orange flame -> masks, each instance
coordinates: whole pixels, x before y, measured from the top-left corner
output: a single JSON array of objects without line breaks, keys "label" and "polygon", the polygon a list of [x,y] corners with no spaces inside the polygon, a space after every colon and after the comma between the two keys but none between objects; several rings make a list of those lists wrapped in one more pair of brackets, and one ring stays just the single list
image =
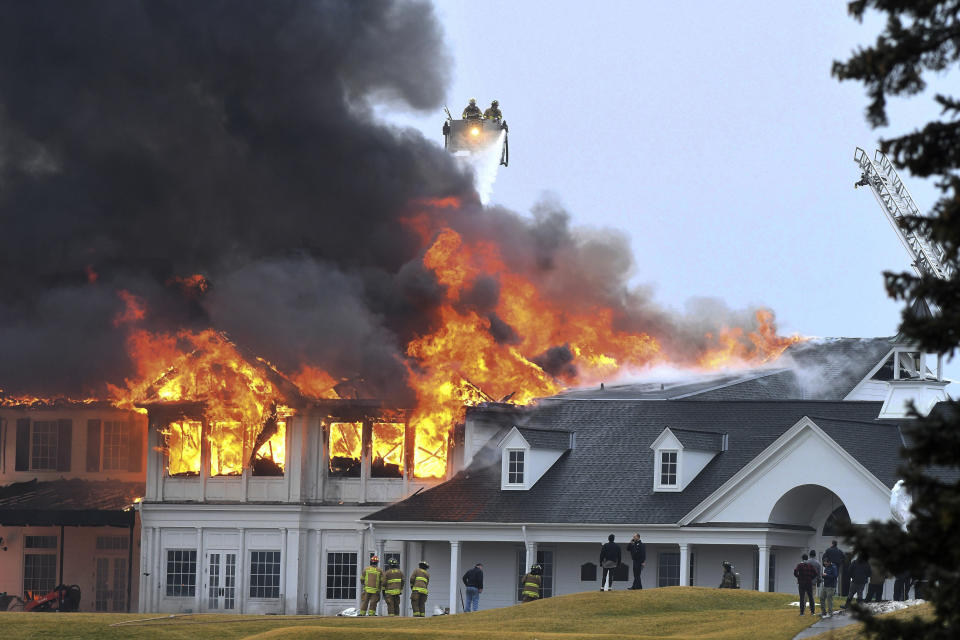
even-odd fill
[{"label": "orange flame", "polygon": [[145,301],[139,297],[126,290],[119,290],[117,293],[118,297],[124,302],[125,308],[123,312],[118,314],[114,317],[113,324],[118,327],[124,324],[129,324],[141,320],[145,317],[146,309]]},{"label": "orange flame", "polygon": [[[723,328],[715,339],[720,345],[710,349],[699,358],[698,364],[705,369],[712,369],[747,366],[761,364],[774,360],[779,357],[786,348],[802,340],[799,335],[781,336],[777,334],[772,312],[764,310],[758,310],[755,315],[757,328],[746,336],[748,343],[744,342],[743,337],[744,332],[742,328]],[[714,338],[713,334],[707,334],[707,338]]]},{"label": "orange flame", "polygon": [[168,472],[172,475],[200,473],[202,436],[210,445],[210,475],[238,475],[251,460],[267,459],[281,471],[284,464],[286,419],[294,412],[282,404],[282,395],[269,373],[281,376],[262,361],[256,367],[243,357],[232,343],[221,334],[211,330],[195,333],[184,330],[175,336],[139,330],[131,333],[128,339],[128,350],[137,366],[138,374],[136,380],[128,380],[126,388],[110,387],[117,406],[132,408],[141,403],[199,401],[204,403],[203,420],[189,420],[171,423],[163,431],[168,462]]}]

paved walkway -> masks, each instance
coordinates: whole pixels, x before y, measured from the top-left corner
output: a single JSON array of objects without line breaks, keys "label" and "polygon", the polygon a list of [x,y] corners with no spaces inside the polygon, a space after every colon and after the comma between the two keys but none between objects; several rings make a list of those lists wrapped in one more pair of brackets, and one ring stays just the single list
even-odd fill
[{"label": "paved walkway", "polygon": [[848,614],[840,615],[835,614],[829,618],[822,618],[817,622],[796,635],[793,640],[799,640],[811,637],[830,630],[847,626],[857,621],[852,615]]}]

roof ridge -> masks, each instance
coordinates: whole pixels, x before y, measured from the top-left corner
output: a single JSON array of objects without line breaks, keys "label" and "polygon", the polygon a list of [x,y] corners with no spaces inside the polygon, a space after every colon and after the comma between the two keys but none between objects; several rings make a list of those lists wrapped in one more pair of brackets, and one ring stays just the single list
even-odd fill
[{"label": "roof ridge", "polygon": [[870,421],[848,418],[844,418],[825,416],[808,415],[809,418],[813,420],[825,420],[837,422],[841,422],[875,426],[881,425],[899,427],[899,422],[887,422],[876,420]]}]

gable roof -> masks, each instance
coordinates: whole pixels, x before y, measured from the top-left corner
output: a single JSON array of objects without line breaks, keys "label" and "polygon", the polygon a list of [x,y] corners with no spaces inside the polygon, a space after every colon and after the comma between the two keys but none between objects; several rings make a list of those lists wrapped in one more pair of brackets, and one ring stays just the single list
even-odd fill
[{"label": "gable roof", "polygon": [[[896,422],[876,420],[881,402],[770,401],[737,401],[709,402],[686,400],[659,402],[569,400],[548,402],[529,411],[523,419],[525,427],[574,431],[577,447],[565,452],[529,492],[501,492],[498,453],[490,447],[480,451],[471,466],[444,483],[363,518],[374,521],[501,522],[648,524],[674,524],[805,416],[809,416],[834,440],[888,487],[893,484],[902,439]],[[681,493],[658,493],[653,491],[654,458],[648,447],[668,425],[685,431],[728,433],[728,449],[718,453]]]},{"label": "gable roof", "polygon": [[827,400],[840,400],[847,396],[866,375],[893,349],[895,339],[890,337],[875,338],[819,338],[797,343],[789,347],[778,362],[784,366],[790,366],[797,376],[805,397]]},{"label": "gable roof", "polygon": [[541,449],[564,450],[569,449],[571,445],[571,432],[565,430],[522,427],[517,427],[517,431],[521,434],[530,446],[535,449]]},{"label": "gable roof", "polygon": [[723,447],[723,438],[724,434],[716,431],[706,431],[671,428],[671,431],[681,443],[685,449],[690,449],[704,451],[721,451]]}]

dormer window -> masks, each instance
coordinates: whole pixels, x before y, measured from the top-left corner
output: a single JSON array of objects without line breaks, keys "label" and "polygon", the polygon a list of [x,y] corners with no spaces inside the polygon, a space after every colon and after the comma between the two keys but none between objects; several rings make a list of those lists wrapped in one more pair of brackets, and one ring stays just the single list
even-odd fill
[{"label": "dormer window", "polygon": [[666,427],[650,446],[654,456],[653,483],[655,492],[682,492],[717,454],[727,449],[727,438],[725,433],[719,432],[670,428]]},{"label": "dormer window", "polygon": [[665,487],[670,486],[677,486],[677,475],[678,451],[660,451],[660,485]]},{"label": "dormer window", "polygon": [[514,427],[501,438],[497,445],[501,453],[501,490],[510,491],[526,491],[533,487],[538,481],[573,445],[573,434],[567,431],[521,427]]},{"label": "dormer window", "polygon": [[507,483],[513,485],[524,485],[524,479],[525,451],[522,449],[512,449],[508,451],[508,474]]}]

